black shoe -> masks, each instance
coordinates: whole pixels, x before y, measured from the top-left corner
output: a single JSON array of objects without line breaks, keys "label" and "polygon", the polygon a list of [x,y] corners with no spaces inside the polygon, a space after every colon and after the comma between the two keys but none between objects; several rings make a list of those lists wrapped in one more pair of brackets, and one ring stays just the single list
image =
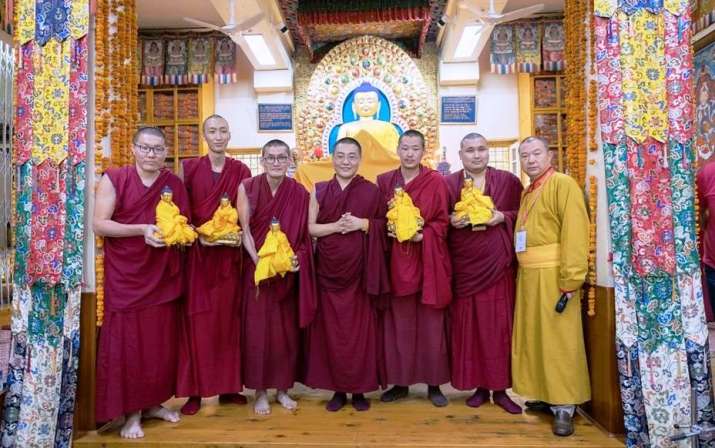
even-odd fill
[{"label": "black shoe", "polygon": [[558,436],[565,437],[572,435],[574,431],[573,420],[572,416],[567,411],[561,410],[557,410],[554,416],[552,427],[553,434]]},{"label": "black shoe", "polygon": [[428,386],[428,397],[434,406],[439,407],[444,407],[448,405],[448,400],[441,391],[439,386]]},{"label": "black shoe", "polygon": [[551,405],[543,401],[535,400],[530,400],[525,402],[526,410],[532,412],[542,412],[551,413]]},{"label": "black shoe", "polygon": [[405,398],[408,396],[409,388],[408,386],[393,386],[392,388],[383,393],[380,399],[383,402],[393,402],[397,400]]}]

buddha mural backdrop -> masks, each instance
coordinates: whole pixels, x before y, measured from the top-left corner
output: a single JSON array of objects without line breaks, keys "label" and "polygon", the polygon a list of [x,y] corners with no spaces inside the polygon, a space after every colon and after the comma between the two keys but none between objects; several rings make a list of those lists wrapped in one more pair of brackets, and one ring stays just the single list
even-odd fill
[{"label": "buddha mural backdrop", "polygon": [[397,141],[404,130],[417,129],[426,136],[426,152],[424,163],[433,166],[436,162],[437,133],[436,99],[431,95],[418,68],[408,54],[396,45],[384,39],[371,36],[362,36],[345,42],[332,49],[316,67],[310,79],[305,101],[300,109],[296,111],[297,118],[296,138],[301,161],[294,177],[309,189],[317,182],[330,179],[333,173],[331,158],[334,143],[341,137],[353,137],[361,143],[363,154],[360,174],[372,181],[381,173],[397,167],[399,163],[396,153]]}]

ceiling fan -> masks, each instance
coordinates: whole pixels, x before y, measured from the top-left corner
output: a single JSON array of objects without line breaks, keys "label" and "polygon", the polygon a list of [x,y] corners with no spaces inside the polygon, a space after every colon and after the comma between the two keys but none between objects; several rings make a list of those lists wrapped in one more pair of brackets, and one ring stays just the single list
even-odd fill
[{"label": "ceiling fan", "polygon": [[507,22],[529,17],[534,14],[544,9],[544,4],[539,4],[523,8],[503,14],[496,12],[494,0],[489,0],[489,7],[488,11],[481,10],[469,4],[465,1],[461,1],[459,4],[459,8],[468,10],[469,11],[476,16],[476,20],[480,22],[485,26],[492,26]]},{"label": "ceiling fan", "polygon": [[237,34],[242,34],[258,24],[264,17],[264,13],[259,13],[240,22],[236,23],[235,18],[235,0],[229,0],[229,19],[225,26],[220,26],[209,23],[190,17],[184,17],[183,19],[188,22],[205,28],[209,30],[219,31],[230,36]]}]

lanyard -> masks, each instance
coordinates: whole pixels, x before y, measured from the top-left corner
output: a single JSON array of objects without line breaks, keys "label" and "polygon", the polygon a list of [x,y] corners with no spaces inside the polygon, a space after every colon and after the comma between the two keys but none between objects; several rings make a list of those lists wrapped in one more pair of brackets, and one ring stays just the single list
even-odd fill
[{"label": "lanyard", "polygon": [[533,191],[524,195],[523,199],[525,199],[528,194],[534,193],[534,198],[529,204],[524,207],[520,207],[519,215],[517,221],[521,224],[520,229],[524,230],[529,215],[532,209],[543,191],[545,185],[553,173],[555,171],[551,170],[546,176],[538,187]]}]

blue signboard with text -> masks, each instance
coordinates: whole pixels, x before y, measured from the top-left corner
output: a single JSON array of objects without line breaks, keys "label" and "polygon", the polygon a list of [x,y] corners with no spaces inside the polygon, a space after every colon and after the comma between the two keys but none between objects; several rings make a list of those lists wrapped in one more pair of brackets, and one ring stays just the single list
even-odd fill
[{"label": "blue signboard with text", "polygon": [[258,104],[258,131],[289,131],[293,129],[292,118],[292,104]]},{"label": "blue signboard with text", "polygon": [[476,96],[443,96],[441,99],[441,123],[468,124],[475,124],[477,115],[476,100]]}]

